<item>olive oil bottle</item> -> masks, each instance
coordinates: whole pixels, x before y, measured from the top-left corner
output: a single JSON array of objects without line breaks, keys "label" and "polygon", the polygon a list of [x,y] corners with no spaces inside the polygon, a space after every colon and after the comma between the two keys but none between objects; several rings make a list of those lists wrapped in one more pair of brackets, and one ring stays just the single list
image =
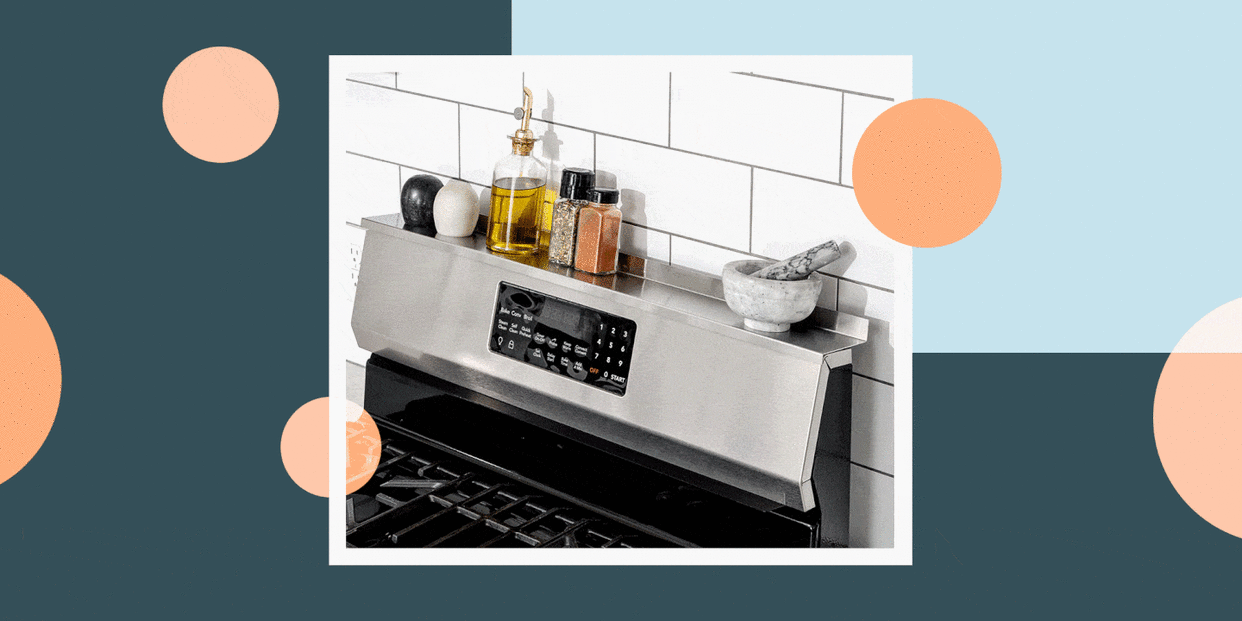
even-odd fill
[{"label": "olive oil bottle", "polygon": [[536,138],[529,128],[533,97],[529,88],[524,88],[523,107],[515,112],[516,118],[520,111],[521,127],[511,138],[512,153],[499,161],[494,170],[488,227],[487,246],[493,251],[508,254],[530,254],[541,250],[541,241],[546,248],[546,235],[540,235],[544,225],[545,195],[548,167],[531,154]]}]

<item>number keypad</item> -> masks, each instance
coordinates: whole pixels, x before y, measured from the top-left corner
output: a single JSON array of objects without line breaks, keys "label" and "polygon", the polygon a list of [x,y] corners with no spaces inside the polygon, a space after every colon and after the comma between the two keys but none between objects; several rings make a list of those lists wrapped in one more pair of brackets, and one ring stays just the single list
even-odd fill
[{"label": "number keypad", "polygon": [[592,309],[557,298],[501,282],[489,346],[491,351],[596,387],[621,396],[626,392],[636,324],[631,320]]}]

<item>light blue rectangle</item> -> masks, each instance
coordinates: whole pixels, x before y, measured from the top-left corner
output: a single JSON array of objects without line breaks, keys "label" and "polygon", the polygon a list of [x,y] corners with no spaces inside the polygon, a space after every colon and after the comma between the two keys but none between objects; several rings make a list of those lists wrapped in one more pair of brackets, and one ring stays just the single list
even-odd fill
[{"label": "light blue rectangle", "polygon": [[1242,208],[1236,181],[1240,167],[1238,30],[1242,9],[1238,3],[1141,4],[937,2],[832,3],[810,2],[656,2],[596,3],[519,0],[514,2],[514,54],[908,54],[914,57],[914,96],[947,99],[970,110],[989,127],[1001,153],[1003,172],[1001,195],[989,219],[974,234],[949,247],[915,250],[915,352],[1169,352],[1187,329],[1209,311],[1242,295]]}]

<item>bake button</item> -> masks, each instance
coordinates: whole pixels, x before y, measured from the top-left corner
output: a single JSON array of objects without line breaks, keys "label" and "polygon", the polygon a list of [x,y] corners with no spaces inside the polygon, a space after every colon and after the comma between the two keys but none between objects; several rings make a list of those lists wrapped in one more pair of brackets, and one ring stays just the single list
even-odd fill
[{"label": "bake button", "polygon": [[580,357],[587,356],[588,350],[585,346],[579,345],[575,345],[573,349],[575,354]]},{"label": "bake button", "polygon": [[534,333],[533,339],[536,344],[543,345],[546,341],[546,336],[541,333]]}]

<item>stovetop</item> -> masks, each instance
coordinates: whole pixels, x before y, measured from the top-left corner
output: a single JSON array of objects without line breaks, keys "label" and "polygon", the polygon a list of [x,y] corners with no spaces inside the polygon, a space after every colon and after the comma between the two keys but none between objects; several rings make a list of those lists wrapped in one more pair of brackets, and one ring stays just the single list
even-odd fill
[{"label": "stovetop", "polygon": [[370,482],[347,498],[347,543],[352,547],[802,547],[817,545],[819,537],[819,511],[797,512],[786,507],[750,506],[627,459],[625,450],[518,418],[521,414],[451,383],[374,355],[367,366],[367,404],[384,442],[382,460]]},{"label": "stovetop", "polygon": [[676,544],[643,533],[501,475],[489,471],[412,440],[401,439],[384,442],[383,460],[369,484],[347,498],[347,544],[351,547],[587,547],[596,548],[669,547]]}]

